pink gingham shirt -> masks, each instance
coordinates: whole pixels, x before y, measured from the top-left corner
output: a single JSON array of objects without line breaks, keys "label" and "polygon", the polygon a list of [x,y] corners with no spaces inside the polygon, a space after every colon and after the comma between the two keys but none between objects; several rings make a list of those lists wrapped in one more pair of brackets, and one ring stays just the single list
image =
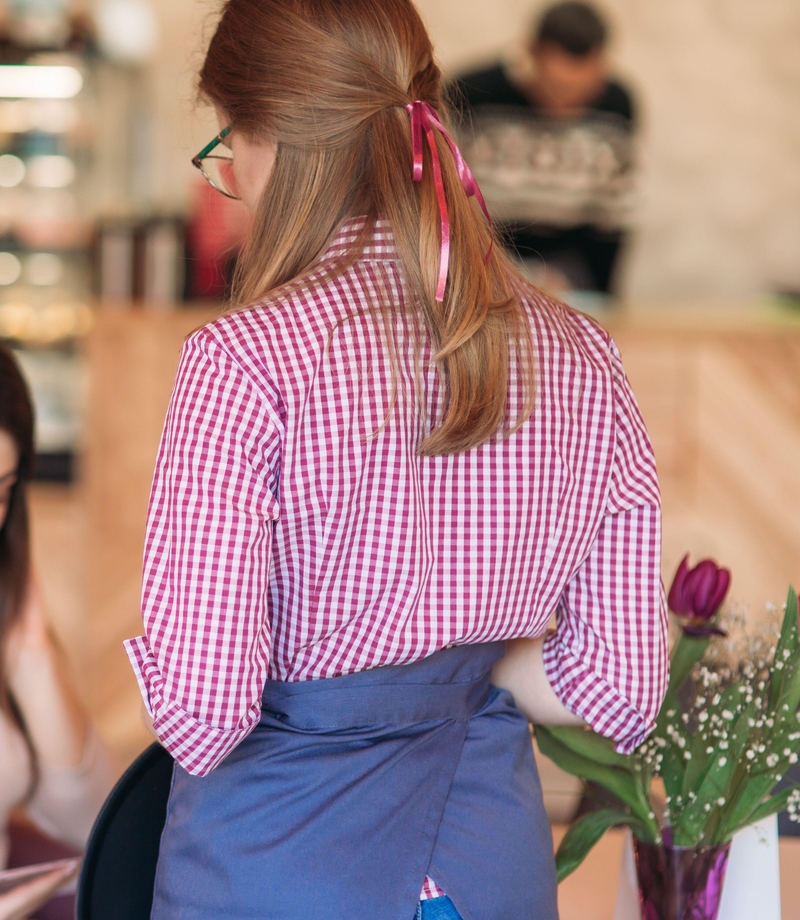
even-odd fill
[{"label": "pink gingham shirt", "polygon": [[[380,223],[360,258],[338,278],[325,271],[347,250],[359,224],[346,224],[306,282],[247,310],[223,316],[190,337],[184,347],[158,456],[147,525],[143,596],[144,636],[125,643],[155,729],[168,751],[192,775],[209,773],[258,724],[264,679],[296,681],[331,677],[378,666],[411,663],[447,646],[543,635],[554,613],[558,626],[544,646],[547,675],[562,703],[628,753],[653,729],[668,671],[665,605],[660,577],[660,501],[652,450],[615,345],[598,325],[520,282],[519,293],[533,333],[538,371],[536,408],[521,430],[458,455],[422,457],[414,452],[443,397],[426,347],[416,356],[409,293],[387,224]],[[389,318],[398,369],[394,381],[384,322],[369,309],[389,299],[396,305]],[[521,395],[512,382],[509,398],[512,415]],[[424,895],[441,893],[428,881]]]}]

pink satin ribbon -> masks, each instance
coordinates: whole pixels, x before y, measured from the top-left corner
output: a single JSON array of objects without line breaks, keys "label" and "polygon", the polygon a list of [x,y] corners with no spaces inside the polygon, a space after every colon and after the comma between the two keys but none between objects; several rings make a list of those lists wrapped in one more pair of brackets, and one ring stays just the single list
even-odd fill
[{"label": "pink satin ribbon", "polygon": [[[461,183],[467,196],[476,198],[490,225],[491,219],[484,198],[472,173],[457,145],[440,121],[435,110],[430,104],[419,100],[405,106],[410,115],[413,159],[413,181],[420,182],[423,177],[423,132],[427,141],[431,156],[435,189],[440,213],[441,229],[441,244],[438,279],[436,293],[436,302],[443,302],[449,270],[451,229],[440,160],[433,130],[438,130],[445,140],[453,155]],[[491,244],[485,260],[488,265],[492,250]]]}]

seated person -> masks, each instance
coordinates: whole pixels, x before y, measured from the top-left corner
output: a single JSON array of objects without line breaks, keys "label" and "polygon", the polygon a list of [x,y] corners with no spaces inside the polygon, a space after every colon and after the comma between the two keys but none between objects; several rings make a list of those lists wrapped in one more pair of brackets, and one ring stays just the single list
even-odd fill
[{"label": "seated person", "polygon": [[[61,657],[48,630],[37,586],[31,574],[26,489],[33,465],[33,414],[30,396],[11,352],[0,344],[0,870],[7,865],[9,853],[8,823],[10,814],[23,808],[25,816],[43,833],[77,851],[83,848],[97,813],[116,777],[110,755],[92,728],[71,687]],[[40,900],[40,886],[32,886]],[[51,855],[43,851],[42,861]],[[4,906],[0,900],[0,920]],[[27,912],[9,916],[27,916]]]},{"label": "seated person", "polygon": [[449,88],[450,103],[462,114],[463,149],[497,222],[518,254],[535,268],[544,259],[548,269],[560,273],[565,286],[607,292],[612,288],[615,263],[629,218],[633,185],[632,143],[635,121],[631,96],[620,83],[609,78],[606,56],[607,26],[593,8],[582,2],[563,2],[546,10],[528,46],[528,59],[520,70],[498,65],[461,76]]}]

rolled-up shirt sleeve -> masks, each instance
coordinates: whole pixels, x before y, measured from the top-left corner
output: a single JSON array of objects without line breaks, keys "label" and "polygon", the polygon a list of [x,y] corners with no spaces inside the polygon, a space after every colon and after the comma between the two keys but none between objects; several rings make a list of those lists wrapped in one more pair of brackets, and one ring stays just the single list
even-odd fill
[{"label": "rolled-up shirt sleeve", "polygon": [[276,496],[282,431],[277,399],[267,383],[245,369],[227,349],[218,335],[204,328],[184,345],[159,452],[149,506],[145,548],[142,606],[145,635],[124,643],[160,742],[189,773],[202,776],[217,766],[256,725],[260,716],[260,698],[269,663],[270,641],[267,598],[273,526],[280,512]]},{"label": "rolled-up shirt sleeve", "polygon": [[666,601],[661,578],[661,509],[654,456],[646,431],[615,345],[611,343],[611,365],[614,387],[615,450],[604,516],[589,552],[563,591],[558,605],[556,631],[547,638],[544,649],[545,670],[552,687],[565,706],[585,720],[597,732],[614,740],[618,751],[628,754],[651,733],[666,690],[669,669]]}]

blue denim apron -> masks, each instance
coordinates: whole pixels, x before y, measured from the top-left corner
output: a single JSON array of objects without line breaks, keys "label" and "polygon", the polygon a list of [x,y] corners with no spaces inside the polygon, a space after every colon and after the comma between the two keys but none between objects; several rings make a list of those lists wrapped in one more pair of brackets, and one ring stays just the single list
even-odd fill
[{"label": "blue denim apron", "polygon": [[448,648],[411,665],[382,667],[330,679],[299,682],[266,682],[260,724],[212,774],[199,779],[176,767],[159,857],[152,920],[413,920],[423,879],[428,873],[449,896],[464,920],[558,920],[553,846],[527,724],[508,693],[489,686],[491,667],[503,654],[503,643]]}]

